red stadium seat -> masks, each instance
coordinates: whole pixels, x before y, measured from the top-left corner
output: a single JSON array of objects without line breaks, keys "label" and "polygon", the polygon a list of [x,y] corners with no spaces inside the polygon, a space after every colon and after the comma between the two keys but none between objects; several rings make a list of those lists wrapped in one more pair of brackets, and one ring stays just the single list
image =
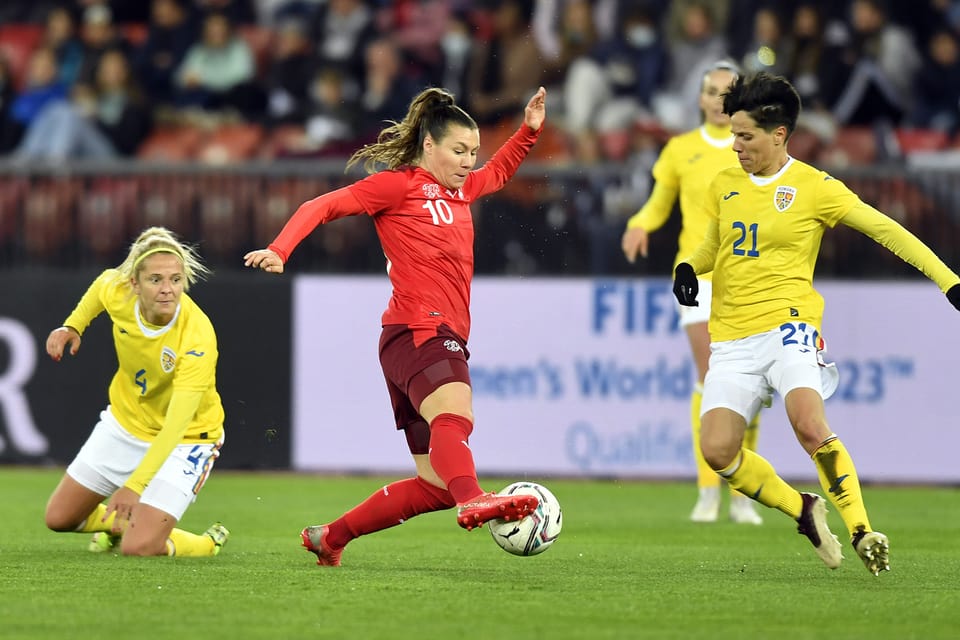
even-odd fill
[{"label": "red stadium seat", "polygon": [[875,163],[878,154],[876,133],[870,127],[845,127],[837,130],[836,136],[832,142],[820,151],[818,155],[818,164],[831,167],[840,167],[854,165],[869,165]]},{"label": "red stadium seat", "polygon": [[15,23],[13,24],[0,25],[0,53],[7,61],[10,66],[14,82],[14,87],[18,89],[22,88],[31,55],[41,41],[43,34],[43,26],[38,24],[25,24]]},{"label": "red stadium seat", "polygon": [[154,130],[141,145],[137,152],[138,159],[150,162],[167,163],[175,163],[187,161],[193,159],[204,136],[203,130],[190,126],[174,126],[172,127],[160,127]]},{"label": "red stadium seat", "polygon": [[950,141],[949,137],[945,132],[941,131],[925,129],[898,129],[896,132],[897,141],[903,154],[908,155],[915,152],[936,151],[948,148]]},{"label": "red stadium seat", "polygon": [[789,154],[793,157],[801,161],[811,163],[816,163],[818,154],[820,152],[822,144],[820,138],[812,132],[803,128],[799,128],[790,136],[788,144]]},{"label": "red stadium seat", "polygon": [[221,126],[203,139],[200,144],[196,155],[200,161],[210,164],[225,164],[249,160],[255,156],[264,138],[264,131],[259,125],[244,123]]}]

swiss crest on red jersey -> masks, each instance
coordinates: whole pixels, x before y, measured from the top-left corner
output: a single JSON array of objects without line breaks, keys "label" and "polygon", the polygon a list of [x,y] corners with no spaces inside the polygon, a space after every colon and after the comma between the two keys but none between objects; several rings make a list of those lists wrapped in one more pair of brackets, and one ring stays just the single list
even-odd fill
[{"label": "swiss crest on red jersey", "polygon": [[784,212],[793,204],[797,191],[795,188],[788,186],[778,186],[774,196],[774,205],[778,212]]},{"label": "swiss crest on red jersey", "polygon": [[426,198],[431,199],[436,199],[440,197],[440,186],[435,183],[428,183],[422,185],[422,189],[424,193]]}]

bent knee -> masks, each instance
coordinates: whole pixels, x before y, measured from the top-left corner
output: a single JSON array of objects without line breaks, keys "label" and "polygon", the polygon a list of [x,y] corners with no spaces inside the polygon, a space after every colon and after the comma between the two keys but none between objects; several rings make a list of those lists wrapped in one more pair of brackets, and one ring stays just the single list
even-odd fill
[{"label": "bent knee", "polygon": [[74,532],[85,519],[78,520],[71,514],[64,513],[56,510],[52,510],[48,508],[45,513],[44,518],[45,526],[50,530],[56,532]]},{"label": "bent knee", "polygon": [[726,447],[712,448],[703,447],[702,451],[704,459],[711,468],[716,471],[720,471],[730,466],[734,461],[740,450],[739,448],[728,448]]}]

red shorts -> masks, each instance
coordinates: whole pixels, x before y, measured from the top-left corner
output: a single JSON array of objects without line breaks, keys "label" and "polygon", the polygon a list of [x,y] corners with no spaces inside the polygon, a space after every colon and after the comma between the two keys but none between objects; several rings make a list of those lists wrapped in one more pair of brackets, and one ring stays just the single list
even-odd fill
[{"label": "red shorts", "polygon": [[393,408],[397,429],[405,431],[411,454],[425,454],[429,452],[429,426],[419,413],[418,408],[424,399],[442,385],[452,382],[463,382],[470,386],[469,370],[467,364],[469,354],[463,340],[445,325],[441,325],[424,337],[424,329],[419,328],[415,330],[406,325],[385,325],[382,330],[379,349],[380,360]]}]

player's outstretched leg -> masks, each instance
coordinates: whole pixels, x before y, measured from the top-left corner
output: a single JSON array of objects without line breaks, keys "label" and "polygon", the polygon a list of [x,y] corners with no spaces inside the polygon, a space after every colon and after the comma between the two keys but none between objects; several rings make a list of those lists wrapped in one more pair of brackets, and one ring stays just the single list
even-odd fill
[{"label": "player's outstretched leg", "polygon": [[457,522],[462,527],[468,530],[478,527],[493,519],[502,519],[508,521],[520,520],[538,507],[540,501],[536,496],[521,494],[502,496],[492,493],[484,493],[469,501],[458,506]]},{"label": "player's outstretched leg", "polygon": [[880,532],[860,530],[852,537],[852,545],[868,570],[877,577],[882,570],[889,571],[889,545],[888,538]]},{"label": "player's outstretched leg", "polygon": [[321,566],[340,566],[343,547],[336,548],[331,546],[327,540],[329,532],[329,525],[315,525],[304,528],[301,533],[302,546],[309,551],[317,556],[317,564]]},{"label": "player's outstretched leg", "polygon": [[827,512],[825,500],[820,496],[815,494],[800,492],[803,504],[801,514],[796,520],[798,524],[797,531],[808,538],[813,545],[818,555],[827,567],[833,569],[839,567],[843,558],[840,544],[836,536],[830,531],[827,521]]}]

